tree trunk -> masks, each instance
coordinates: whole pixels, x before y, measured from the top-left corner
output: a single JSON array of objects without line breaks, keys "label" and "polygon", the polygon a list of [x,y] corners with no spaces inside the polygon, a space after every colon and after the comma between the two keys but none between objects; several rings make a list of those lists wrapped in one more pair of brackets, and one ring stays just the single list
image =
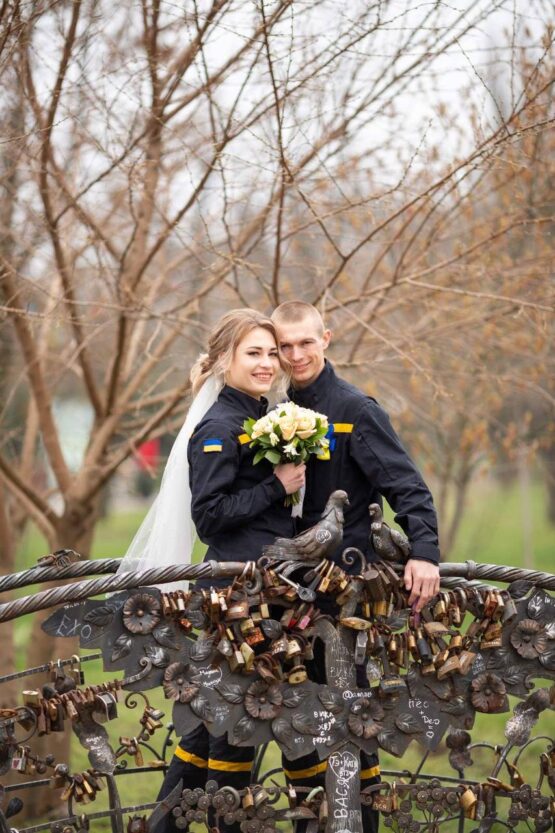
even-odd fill
[{"label": "tree trunk", "polygon": [[[92,507],[68,507],[58,526],[58,536],[53,548],[71,548],[87,557],[90,552],[98,508],[96,504]],[[48,610],[39,613],[34,617],[32,630],[27,657],[27,666],[32,667],[44,664],[56,659],[69,657],[79,652],[78,640],[63,638],[53,639],[41,630],[41,624],[53,611]],[[27,791],[25,799],[24,817],[26,822],[44,820],[58,815],[60,810],[59,793],[47,787],[41,787]],[[68,763],[71,769],[70,752],[72,735],[70,723],[66,720],[64,732],[52,733],[32,740],[32,750],[43,756],[49,753],[54,755],[57,763]],[[25,679],[25,688],[40,688],[48,679],[47,673],[42,674]]]},{"label": "tree trunk", "polygon": [[[4,487],[0,483],[0,562],[3,575],[15,571],[15,557],[16,543],[13,529],[11,525],[7,509],[8,496]],[[2,674],[12,673],[15,669],[14,621],[1,624],[0,629],[0,655],[2,659]],[[18,704],[18,696],[19,686],[17,681],[11,681],[2,685],[1,703],[3,707],[12,707]],[[14,597],[11,593],[1,597],[3,602],[8,601]]]}]

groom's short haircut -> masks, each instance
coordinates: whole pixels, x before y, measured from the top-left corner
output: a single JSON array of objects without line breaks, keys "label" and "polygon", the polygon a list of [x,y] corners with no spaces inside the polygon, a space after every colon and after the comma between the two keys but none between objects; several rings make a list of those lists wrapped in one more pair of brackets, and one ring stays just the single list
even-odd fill
[{"label": "groom's short haircut", "polygon": [[325,329],[325,325],[321,315],[317,308],[307,302],[299,301],[289,301],[281,304],[274,310],[271,316],[272,321],[278,326],[280,324],[297,323],[310,318],[315,322],[321,335]]}]

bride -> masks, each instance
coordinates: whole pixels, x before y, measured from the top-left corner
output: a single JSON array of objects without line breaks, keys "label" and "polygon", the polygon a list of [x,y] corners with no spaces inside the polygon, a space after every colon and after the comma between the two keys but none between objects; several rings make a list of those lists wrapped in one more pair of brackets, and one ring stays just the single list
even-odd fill
[{"label": "bride", "polygon": [[[200,356],[190,372],[194,400],[168,460],[158,497],[134,539],[119,570],[137,570],[170,564],[190,562],[195,532],[208,547],[204,560],[229,561],[256,560],[264,544],[272,542],[276,536],[292,537],[294,533],[291,509],[284,506],[284,496],[298,491],[305,483],[305,465],[281,464],[273,467],[266,459],[253,466],[253,455],[242,427],[246,418],[264,416],[268,404],[264,396],[276,383],[283,382],[287,373],[278,352],[276,332],[270,319],[251,309],[238,309],[225,314],[210,333],[207,352]],[[254,754],[253,747],[231,747],[225,736],[213,738],[202,725],[181,739],[167,772],[157,800],[164,798],[181,778],[188,788],[203,787],[208,779],[243,790],[249,783]],[[155,833],[167,833],[175,829],[171,815]],[[196,586],[221,586],[226,580],[201,579]],[[239,833],[239,824],[223,825],[227,833]]]}]

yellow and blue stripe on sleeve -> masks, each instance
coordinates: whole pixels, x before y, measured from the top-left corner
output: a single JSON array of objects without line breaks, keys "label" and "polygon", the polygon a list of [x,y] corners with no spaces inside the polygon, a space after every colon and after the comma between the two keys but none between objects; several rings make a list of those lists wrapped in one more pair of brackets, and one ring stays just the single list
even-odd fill
[{"label": "yellow and blue stripe on sleeve", "polygon": [[217,452],[221,452],[223,448],[223,440],[220,438],[209,438],[204,441],[203,448],[203,453]]}]

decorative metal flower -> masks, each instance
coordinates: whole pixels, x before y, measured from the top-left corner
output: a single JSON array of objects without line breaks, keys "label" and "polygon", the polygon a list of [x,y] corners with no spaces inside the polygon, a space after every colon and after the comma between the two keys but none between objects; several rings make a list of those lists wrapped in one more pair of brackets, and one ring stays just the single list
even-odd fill
[{"label": "decorative metal flower", "polygon": [[512,632],[510,638],[511,643],[520,656],[527,659],[534,659],[545,652],[547,648],[548,638],[545,628],[541,623],[531,619],[524,619],[518,623]]},{"label": "decorative metal flower", "polygon": [[200,689],[200,684],[196,682],[195,678],[189,679],[187,675],[189,666],[181,662],[175,662],[167,667],[164,674],[163,687],[166,698],[175,700],[184,703],[190,703],[196,696]]},{"label": "decorative metal flower", "polygon": [[155,596],[145,593],[142,593],[131,596],[125,603],[123,609],[123,623],[126,629],[131,632],[137,634],[147,634],[151,632],[160,621],[161,615],[159,603]]},{"label": "decorative metal flower", "polygon": [[483,673],[473,679],[471,685],[472,692],[471,697],[471,701],[475,709],[480,712],[493,713],[503,711],[508,708],[508,700],[505,685],[502,679],[493,673]]},{"label": "decorative metal flower", "polygon": [[248,687],[244,700],[244,706],[249,716],[263,720],[273,720],[278,714],[283,701],[283,696],[279,686],[274,684],[270,685],[262,681],[257,681]]},{"label": "decorative metal flower", "polygon": [[351,732],[358,737],[369,739],[378,735],[382,728],[382,726],[378,721],[384,717],[384,712],[380,704],[375,700],[367,698],[356,700],[351,707],[348,719],[348,725]]}]

